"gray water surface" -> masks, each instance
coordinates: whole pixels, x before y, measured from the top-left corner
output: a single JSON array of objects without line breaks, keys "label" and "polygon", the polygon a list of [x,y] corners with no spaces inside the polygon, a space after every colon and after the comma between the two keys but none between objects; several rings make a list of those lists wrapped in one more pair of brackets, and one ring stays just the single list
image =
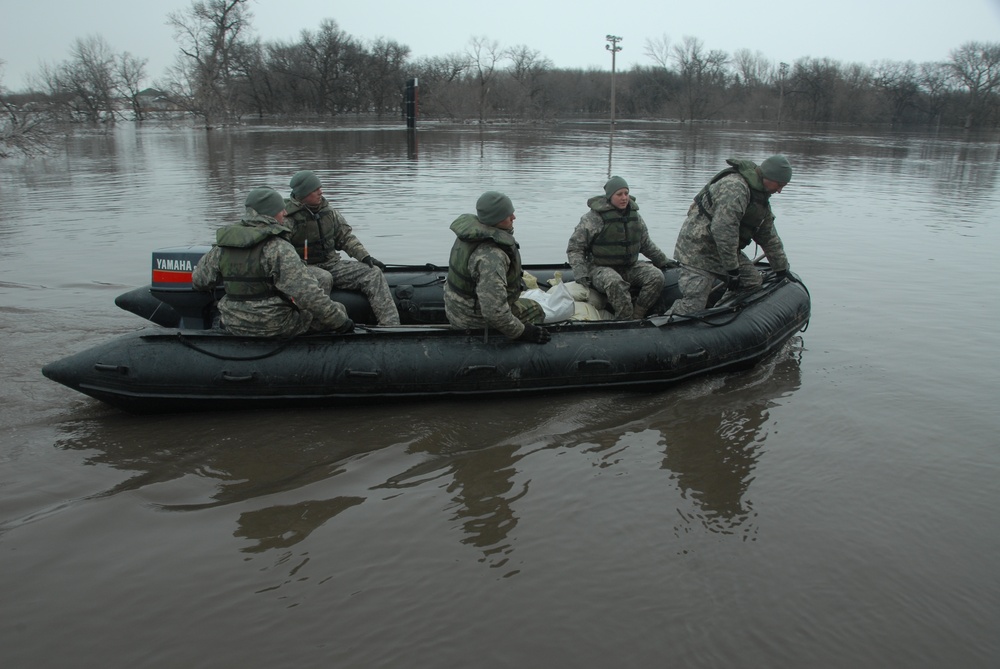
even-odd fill
[{"label": "gray water surface", "polygon": [[[238,129],[221,133],[153,126],[74,135],[66,149],[44,159],[0,161],[0,426],[0,665],[138,667],[995,667],[1000,660],[998,334],[1000,151],[999,137],[885,132],[768,131],[731,125],[704,127],[620,124],[610,149],[607,124],[568,124],[534,129],[425,126],[411,142],[402,128],[369,126]],[[487,188],[505,191],[517,207],[515,230],[526,263],[563,261],[569,234],[611,171],[627,178],[655,241],[669,253],[692,195],[733,155],[759,160],[782,151],[795,165],[794,182],[772,201],[789,259],[812,293],[813,322],[778,354],[749,372],[706,377],[656,395],[600,391],[522,399],[141,417],[124,414],[42,378],[42,364],[150,324],[113,306],[117,294],[148,283],[153,248],[211,242],[217,226],[238,220],[245,191],[259,185],[284,186],[298,169],[312,169],[374,256],[387,263],[445,263],[452,238],[447,226]]]}]

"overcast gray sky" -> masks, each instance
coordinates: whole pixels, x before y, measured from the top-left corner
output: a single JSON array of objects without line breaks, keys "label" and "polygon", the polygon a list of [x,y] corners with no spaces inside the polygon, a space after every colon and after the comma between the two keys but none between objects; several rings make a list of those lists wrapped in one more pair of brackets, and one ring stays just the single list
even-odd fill
[{"label": "overcast gray sky", "polygon": [[[700,39],[706,49],[760,51],[767,59],[791,63],[804,56],[867,64],[880,60],[946,61],[951,50],[968,41],[1000,41],[1000,0],[768,0],[753,2],[734,0],[634,0],[618,3],[590,0],[505,0],[487,3],[471,0],[252,0],[253,31],[264,40],[296,41],[302,28],[314,29],[323,18],[332,18],[350,35],[367,41],[382,36],[410,46],[412,57],[447,55],[464,50],[473,36],[484,36],[504,46],[526,45],[550,59],[556,67],[609,69],[612,65],[605,38],[608,33],[623,37],[617,57],[617,68],[654,64],[644,53],[646,40],[666,37],[675,45],[686,35]],[[7,90],[24,90],[41,63],[55,64],[67,60],[73,40],[95,34],[102,35],[115,52],[127,51],[146,59],[151,84],[173,63],[177,49],[165,16],[171,11],[189,9],[192,0],[0,0],[0,59],[6,62],[0,74]]]}]

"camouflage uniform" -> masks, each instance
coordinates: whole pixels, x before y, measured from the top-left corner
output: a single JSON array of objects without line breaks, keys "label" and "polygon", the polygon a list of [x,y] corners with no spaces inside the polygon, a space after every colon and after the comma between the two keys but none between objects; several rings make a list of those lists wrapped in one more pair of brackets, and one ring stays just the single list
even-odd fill
[{"label": "camouflage uniform", "polygon": [[[625,212],[619,212],[604,195],[587,199],[590,210],[582,216],[568,243],[567,256],[576,280],[588,279],[592,287],[606,295],[614,311],[614,319],[621,320],[644,316],[650,307],[660,298],[664,283],[663,269],[671,262],[649,237],[648,229],[638,210],[635,198],[630,196],[630,203]],[[616,224],[618,236],[651,260],[652,264],[637,261],[638,254],[632,254],[615,266],[606,264],[594,257],[594,244],[603,233],[608,234]],[[638,288],[639,292],[633,308],[631,288]]]},{"label": "camouflage uniform", "polygon": [[468,276],[475,285],[475,297],[463,294],[453,285],[455,268],[449,267],[449,280],[444,289],[445,313],[451,326],[458,329],[482,329],[488,326],[514,340],[523,334],[525,321],[535,324],[544,322],[544,313],[536,301],[515,297],[520,291],[520,254],[513,236],[508,232],[482,224],[475,216],[466,213],[450,225],[458,238],[453,246],[450,264],[460,255],[459,250],[463,243],[476,245],[468,256],[467,267],[460,273]]},{"label": "camouflage uniform", "polygon": [[[349,320],[344,306],[331,300],[325,293],[285,237],[291,232],[286,227],[283,235],[269,237],[260,244],[260,269],[280,294],[256,299],[236,301],[224,296],[218,303],[223,328],[234,334],[260,336],[292,336],[311,330],[338,330]],[[192,274],[192,285],[197,290],[212,290],[222,277],[220,261],[226,248],[215,245],[198,263]],[[240,226],[279,226],[276,220],[248,208]]]},{"label": "camouflage uniform", "polygon": [[[323,198],[318,208],[313,210],[293,197],[286,199],[286,222],[293,230],[291,240],[300,257],[305,258],[313,271],[318,274],[317,267],[331,274],[330,286],[337,288],[361,291],[368,298],[379,325],[400,325],[400,318],[385,277],[380,270],[360,262],[355,263],[344,261],[340,254],[341,249],[359,262],[370,255],[363,245],[353,233],[345,218]],[[308,256],[306,259],[306,242],[308,242]]]},{"label": "camouflage uniform", "polygon": [[752,241],[760,246],[775,271],[788,270],[788,263],[781,240],[774,226],[774,217],[757,167],[752,161],[727,160],[732,167],[719,173],[698,195],[690,207],[677,239],[674,256],[682,265],[679,277],[679,286],[684,296],[669,309],[672,314],[685,314],[704,309],[713,287],[720,281],[725,284],[729,270],[740,270],[740,289],[752,289],[760,286],[763,278],[742,250]]}]

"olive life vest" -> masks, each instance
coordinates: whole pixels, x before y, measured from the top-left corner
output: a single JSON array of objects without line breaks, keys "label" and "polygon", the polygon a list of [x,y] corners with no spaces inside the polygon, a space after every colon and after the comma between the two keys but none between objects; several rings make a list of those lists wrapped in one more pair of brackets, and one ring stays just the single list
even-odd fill
[{"label": "olive life vest", "polygon": [[263,243],[274,236],[286,236],[289,232],[288,228],[280,224],[248,225],[243,223],[224,227],[217,231],[217,244],[221,249],[219,265],[227,298],[236,301],[257,300],[280,295],[272,280],[265,271],[262,261]]},{"label": "olive life vest", "polygon": [[481,223],[477,217],[471,214],[463,214],[451,224],[450,228],[458,237],[453,245],[450,255],[447,283],[456,293],[471,299],[476,299],[476,283],[469,271],[469,261],[474,250],[482,243],[493,243],[505,252],[510,259],[506,277],[507,304],[513,304],[518,298],[521,291],[522,269],[517,243],[511,233]]},{"label": "olive life vest", "polygon": [[739,234],[739,248],[742,249],[749,245],[758,229],[766,220],[773,219],[773,214],[770,207],[769,200],[770,195],[765,189],[756,164],[751,161],[726,159],[730,167],[723,170],[713,177],[707,185],[695,196],[694,201],[697,205],[701,214],[712,220],[712,216],[706,208],[714,205],[709,187],[728,175],[737,174],[746,182],[750,189],[751,199],[740,221]]},{"label": "olive life vest", "polygon": [[589,199],[588,204],[592,210],[599,214],[604,224],[602,230],[593,239],[589,250],[594,265],[613,267],[630,267],[637,262],[641,246],[642,231],[639,222],[638,207],[634,197],[630,195],[630,203],[624,212],[617,209],[602,195]]},{"label": "olive life vest", "polygon": [[[313,265],[326,261],[330,254],[336,251],[334,216],[325,217],[321,214],[327,203],[324,198],[319,211],[314,211],[305,205],[292,200],[286,201],[286,218],[290,218],[292,231],[290,240],[299,256],[306,260],[307,264]],[[309,250],[308,257],[306,255],[307,242]]]}]

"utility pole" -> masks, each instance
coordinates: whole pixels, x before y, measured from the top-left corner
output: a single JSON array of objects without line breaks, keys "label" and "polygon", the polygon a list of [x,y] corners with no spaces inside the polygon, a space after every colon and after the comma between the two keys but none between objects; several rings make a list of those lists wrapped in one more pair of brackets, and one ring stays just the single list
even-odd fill
[{"label": "utility pole", "polygon": [[777,127],[780,128],[781,124],[783,107],[784,87],[784,83],[788,68],[788,64],[784,62],[780,62],[779,67],[779,102],[777,123]]},{"label": "utility pole", "polygon": [[615,71],[616,53],[622,50],[622,46],[618,46],[618,42],[622,41],[622,37],[608,34],[605,40],[611,43],[606,45],[606,49],[610,51],[612,56],[611,100],[611,121],[612,131],[615,121]]}]

